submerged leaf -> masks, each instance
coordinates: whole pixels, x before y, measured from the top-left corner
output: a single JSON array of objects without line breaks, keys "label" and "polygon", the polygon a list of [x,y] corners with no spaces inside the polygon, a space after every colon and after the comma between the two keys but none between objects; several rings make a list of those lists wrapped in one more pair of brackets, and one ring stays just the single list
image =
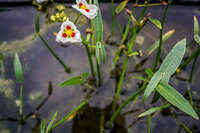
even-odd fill
[{"label": "submerged leaf", "polygon": [[127,4],[129,0],[123,0],[117,7],[115,11],[118,15],[123,9],[124,9]]},{"label": "submerged leaf", "polygon": [[21,65],[19,57],[17,53],[15,53],[14,60],[14,69],[15,75],[19,83],[22,83],[23,81],[23,76],[22,65]]},{"label": "submerged leaf", "polygon": [[143,117],[149,115],[150,115],[155,112],[159,111],[170,106],[170,104],[167,104],[159,107],[155,107],[151,108],[144,112],[139,115],[138,117]]},{"label": "submerged leaf", "polygon": [[[162,43],[164,43],[174,34],[175,30],[173,29],[169,31],[163,35]],[[148,55],[149,55],[155,51],[155,48],[156,50],[159,46],[160,40],[157,41],[152,45],[150,49],[148,49]]]},{"label": "submerged leaf", "polygon": [[182,111],[186,113],[196,119],[199,119],[198,116],[187,100],[175,89],[171,86],[166,83],[161,82],[158,86],[157,89],[157,90],[160,94],[162,96],[169,102],[178,108]]}]

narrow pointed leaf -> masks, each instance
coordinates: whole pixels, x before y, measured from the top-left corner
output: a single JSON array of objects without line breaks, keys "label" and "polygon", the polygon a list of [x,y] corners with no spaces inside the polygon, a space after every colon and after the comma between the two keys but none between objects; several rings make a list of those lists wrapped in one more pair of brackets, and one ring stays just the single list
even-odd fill
[{"label": "narrow pointed leaf", "polygon": [[59,84],[60,87],[64,87],[69,86],[81,84],[84,82],[80,76],[75,76],[77,77],[70,78],[70,79],[63,82],[64,83]]},{"label": "narrow pointed leaf", "polygon": [[100,45],[101,49],[100,47],[102,57],[103,63],[105,63],[106,57],[106,53],[105,48],[103,44]]},{"label": "narrow pointed leaf", "polygon": [[162,96],[170,103],[178,108],[182,111],[186,113],[196,119],[199,119],[198,116],[192,107],[186,99],[175,89],[171,86],[165,83],[162,82],[158,85],[157,90],[160,94]]},{"label": "narrow pointed leaf", "polygon": [[23,81],[23,74],[22,65],[21,65],[19,57],[17,53],[15,53],[14,60],[14,69],[15,75],[19,83],[22,83]]},{"label": "narrow pointed leaf", "polygon": [[163,62],[160,67],[159,72],[160,70],[163,74],[162,82],[168,83],[170,78],[174,73],[180,64],[184,55],[186,47],[186,39],[182,39],[184,40],[179,41],[173,48],[165,58],[163,61]]},{"label": "narrow pointed leaf", "polygon": [[[162,42],[163,44],[174,34],[175,30],[173,29],[169,31],[163,35],[163,38]],[[157,41],[151,46],[152,47],[148,49],[148,55],[149,55],[155,51],[159,46],[160,40]]]},{"label": "narrow pointed leaf", "polygon": [[195,15],[194,18],[194,35],[198,35],[199,33],[199,24],[197,19]]},{"label": "narrow pointed leaf", "polygon": [[154,25],[160,29],[162,29],[162,26],[159,20],[151,18],[148,19],[154,24]]},{"label": "narrow pointed leaf", "polygon": [[45,120],[42,120],[41,126],[40,130],[41,128],[41,133],[45,133]]},{"label": "narrow pointed leaf", "polygon": [[196,43],[200,44],[200,36],[198,35],[194,35],[194,39]]},{"label": "narrow pointed leaf", "polygon": [[117,14],[118,14],[124,9],[127,4],[129,0],[123,0],[117,7],[115,11],[116,13]]},{"label": "narrow pointed leaf", "polygon": [[96,48],[96,58],[99,65],[100,63],[100,58],[99,47],[99,43],[97,43]]},{"label": "narrow pointed leaf", "polygon": [[151,108],[144,112],[139,115],[138,117],[145,117],[143,116],[151,115],[151,114],[161,110],[170,106],[170,104],[167,104],[159,107],[155,107]]},{"label": "narrow pointed leaf", "polygon": [[57,112],[55,112],[51,120],[48,125],[47,130],[46,128],[46,133],[50,133],[49,132],[53,124],[56,119],[57,115]]},{"label": "narrow pointed leaf", "polygon": [[162,77],[162,73],[159,71],[155,73],[148,84],[146,89],[145,90],[143,100],[145,101],[150,95],[157,86],[160,81]]}]

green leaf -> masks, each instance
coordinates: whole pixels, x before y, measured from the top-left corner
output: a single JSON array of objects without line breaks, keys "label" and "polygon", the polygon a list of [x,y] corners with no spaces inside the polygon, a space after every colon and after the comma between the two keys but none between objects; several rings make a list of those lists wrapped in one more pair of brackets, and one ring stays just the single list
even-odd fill
[{"label": "green leaf", "polygon": [[84,82],[82,78],[79,76],[75,76],[77,77],[70,78],[70,79],[63,82],[64,83],[59,84],[60,87],[64,87],[69,86],[81,84]]},{"label": "green leaf", "polygon": [[57,127],[62,124],[66,121],[73,115],[74,115],[74,113],[78,112],[84,105],[88,103],[88,99],[83,100],[75,109],[74,109],[59,121],[52,126],[50,130],[51,130]]},{"label": "green leaf", "polygon": [[104,45],[101,43],[100,47],[102,48],[100,48],[102,57],[103,63],[105,63],[106,57],[106,53]]},{"label": "green leaf", "polygon": [[179,41],[173,48],[165,58],[162,63],[159,70],[157,71],[161,71],[163,74],[162,82],[168,83],[170,78],[174,73],[180,64],[184,55],[186,47],[186,39],[182,39],[184,40]]},{"label": "green leaf", "polygon": [[95,17],[93,21],[94,25],[94,30],[97,43],[98,42],[102,43],[103,39],[103,23],[101,13],[98,2],[98,0],[94,0],[94,4],[98,7],[98,10],[99,8],[97,16]]},{"label": "green leaf", "polygon": [[82,78],[87,78],[88,77],[88,73],[84,73],[82,74],[81,75]]},{"label": "green leaf", "polygon": [[199,35],[194,35],[194,39],[196,43],[200,44],[200,39]]},{"label": "green leaf", "polygon": [[159,20],[151,18],[148,19],[154,24],[154,25],[160,29],[162,29],[162,26]]},{"label": "green leaf", "polygon": [[41,133],[45,133],[45,120],[42,120],[41,127]]},{"label": "green leaf", "polygon": [[53,124],[56,119],[57,115],[57,112],[55,112],[51,120],[48,125],[47,130],[46,128],[46,133],[48,133],[50,131]]},{"label": "green leaf", "polygon": [[35,25],[35,29],[36,33],[39,33],[40,31],[40,12],[38,12],[37,15]]},{"label": "green leaf", "polygon": [[162,77],[162,73],[159,71],[155,73],[148,84],[146,89],[145,90],[143,100],[144,101],[147,99],[156,87],[160,81]]},{"label": "green leaf", "polygon": [[198,35],[199,33],[199,24],[197,19],[195,15],[194,18],[194,35]]},{"label": "green leaf", "polygon": [[94,33],[96,40],[96,44],[97,46],[98,44],[98,49],[96,45],[96,51],[97,52],[98,52],[97,54],[96,52],[97,59],[99,65],[100,63],[100,56],[99,58],[100,53],[99,55],[99,48],[101,48],[101,53],[103,62],[105,62],[106,56],[105,50],[102,41],[103,43],[103,22],[100,8],[99,7],[98,0],[94,0],[94,4],[98,7],[99,11],[98,9],[98,13],[94,20],[92,20],[92,21],[94,28]]},{"label": "green leaf", "polygon": [[162,96],[170,103],[178,108],[182,111],[186,113],[196,119],[199,119],[198,116],[189,103],[178,91],[171,86],[166,83],[161,82],[158,86],[157,89],[157,90],[160,94]]},{"label": "green leaf", "polygon": [[161,65],[159,70],[155,73],[147,86],[147,87],[144,93],[144,102],[148,97],[153,91],[156,87],[160,81],[167,83],[168,83],[170,78],[176,70],[180,64],[184,55],[186,47],[186,39],[182,39],[184,40],[179,41],[173,48],[166,57]]},{"label": "green leaf", "polygon": [[[99,47],[99,43],[97,43],[96,46],[96,58],[99,65],[100,63],[100,58]],[[100,43],[100,45],[101,45],[101,44]]]},{"label": "green leaf", "polygon": [[124,9],[127,4],[129,0],[123,0],[117,7],[115,11],[116,13],[117,14],[118,14]]},{"label": "green leaf", "polygon": [[149,80],[145,78],[138,76],[132,76],[131,78],[140,80],[144,81],[149,82]]},{"label": "green leaf", "polygon": [[15,53],[14,60],[14,69],[15,75],[18,81],[18,82],[22,84],[23,80],[23,76],[22,65],[21,65],[19,57],[17,53]]},{"label": "green leaf", "polygon": [[170,104],[167,104],[159,107],[155,107],[151,108],[146,111],[142,113],[138,116],[139,118],[142,117],[149,115],[150,115],[155,112],[159,111],[170,106]]},{"label": "green leaf", "polygon": [[148,76],[148,77],[152,77],[154,73],[153,72],[151,69],[147,68],[146,67],[145,71]]},{"label": "green leaf", "polygon": [[[173,29],[169,31],[163,35],[162,43],[164,44],[174,33],[176,31]],[[151,48],[148,49],[148,53],[147,54],[149,55],[156,50],[159,46],[160,40],[156,41],[151,47]]]}]

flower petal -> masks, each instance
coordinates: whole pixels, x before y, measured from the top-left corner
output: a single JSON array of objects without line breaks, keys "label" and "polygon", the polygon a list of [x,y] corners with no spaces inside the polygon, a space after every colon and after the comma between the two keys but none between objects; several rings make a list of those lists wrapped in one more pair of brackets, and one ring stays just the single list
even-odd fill
[{"label": "flower petal", "polygon": [[[73,5],[71,6],[77,10],[90,19],[93,19],[97,16],[98,10],[97,6],[92,4],[86,4],[88,3],[84,0],[76,0],[77,5],[76,3],[76,5]],[[86,9],[79,8],[79,4],[80,2],[86,6]]]},{"label": "flower petal", "polygon": [[[60,30],[57,35],[56,37],[56,41],[58,42],[65,43],[69,42],[74,43],[82,42],[81,37],[80,39],[80,34],[79,29],[78,31],[76,27],[71,21],[70,22],[68,18],[61,26]],[[72,37],[73,36],[67,37],[63,37],[63,33],[67,26],[68,26],[73,29],[74,36]]]}]

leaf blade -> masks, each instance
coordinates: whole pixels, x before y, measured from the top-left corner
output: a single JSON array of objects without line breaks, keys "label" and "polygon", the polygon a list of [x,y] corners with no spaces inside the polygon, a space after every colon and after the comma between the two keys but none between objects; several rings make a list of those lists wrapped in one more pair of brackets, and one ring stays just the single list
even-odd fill
[{"label": "leaf blade", "polygon": [[158,86],[156,90],[158,91],[161,96],[162,96],[169,102],[173,105],[180,109],[182,111],[196,119],[199,119],[198,116],[189,103],[178,91],[169,85],[165,83],[161,82]]},{"label": "leaf blade", "polygon": [[61,87],[64,87],[69,86],[81,84],[84,82],[80,76],[75,76],[77,77],[73,77],[67,80],[66,80],[58,85]]},{"label": "leaf blade", "polygon": [[127,4],[129,0],[123,0],[117,7],[115,11],[116,13],[117,14],[118,14],[124,9]]},{"label": "leaf blade", "polygon": [[49,132],[53,124],[56,119],[58,112],[55,112],[52,118],[47,127],[46,132],[47,133]]},{"label": "leaf blade", "polygon": [[15,53],[14,60],[14,70],[16,78],[18,81],[18,82],[22,84],[23,80],[23,72],[21,63],[19,57],[17,53]]},{"label": "leaf blade", "polygon": [[150,22],[154,24],[154,25],[160,29],[162,29],[162,27],[161,22],[157,19],[149,18]]},{"label": "leaf blade", "polygon": [[199,24],[196,16],[194,16],[194,35],[198,35],[199,33]]},{"label": "leaf blade", "polygon": [[143,98],[143,101],[145,101],[150,95],[156,87],[160,81],[162,77],[162,73],[159,71],[155,73],[148,84],[145,90]]}]

